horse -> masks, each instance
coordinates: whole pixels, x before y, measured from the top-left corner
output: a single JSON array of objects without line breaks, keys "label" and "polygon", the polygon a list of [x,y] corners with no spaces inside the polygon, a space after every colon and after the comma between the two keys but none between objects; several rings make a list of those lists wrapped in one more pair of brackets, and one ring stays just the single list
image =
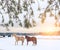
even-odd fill
[{"label": "horse", "polygon": [[28,44],[28,42],[30,41],[34,42],[32,43],[36,45],[37,43],[37,39],[38,38],[34,37],[25,36],[25,37],[27,41],[27,46]]},{"label": "horse", "polygon": [[15,46],[17,44],[18,46],[18,41],[22,41],[22,46],[24,42],[24,39],[26,38],[18,36],[15,34],[12,35],[14,36],[16,41],[15,42]]}]

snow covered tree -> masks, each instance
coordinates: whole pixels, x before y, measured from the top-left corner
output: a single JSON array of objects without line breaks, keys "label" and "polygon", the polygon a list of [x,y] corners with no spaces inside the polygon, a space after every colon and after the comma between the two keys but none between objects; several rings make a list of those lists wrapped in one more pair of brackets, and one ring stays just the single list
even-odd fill
[{"label": "snow covered tree", "polygon": [[[5,26],[7,28],[10,26],[12,26],[12,27],[16,24],[20,25],[19,26],[28,28],[36,26],[36,22],[33,17],[34,17],[34,11],[32,7],[33,3],[34,5],[36,1],[34,0],[0,0],[0,15],[2,16],[2,20],[0,25]],[[48,4],[49,5],[45,8],[43,8],[44,10],[44,12],[39,14],[39,18],[40,18],[42,23],[44,23],[44,22],[46,18],[46,13],[49,12],[50,12],[50,16],[54,16],[57,24],[57,22],[58,22],[60,14],[60,5],[59,7],[60,3],[60,0],[47,0]],[[7,17],[3,15],[5,14],[6,15],[7,14],[8,15],[8,19],[9,19],[7,23],[6,24],[4,18]],[[39,4],[39,1],[38,3],[38,8],[36,7],[38,9],[37,12],[42,10]],[[52,11],[55,11],[55,14],[52,13]],[[58,14],[56,14],[56,11],[58,11]],[[23,19],[23,23],[21,18],[21,16]],[[40,0],[43,2],[44,2],[44,0]],[[39,0],[37,0],[37,1],[38,1]],[[37,17],[38,19],[38,16]],[[15,20],[15,21],[14,22],[14,20]],[[55,25],[56,25],[56,24],[55,23]],[[7,29],[7,30],[8,30],[9,29]]]}]

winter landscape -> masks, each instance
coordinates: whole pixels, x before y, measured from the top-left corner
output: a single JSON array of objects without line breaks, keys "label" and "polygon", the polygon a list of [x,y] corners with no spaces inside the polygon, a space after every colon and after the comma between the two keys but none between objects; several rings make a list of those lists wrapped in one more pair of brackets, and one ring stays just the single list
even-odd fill
[{"label": "winter landscape", "polygon": [[[0,0],[0,50],[60,50],[60,0]],[[23,35],[21,34],[24,33]],[[19,45],[16,45],[17,44]]]}]

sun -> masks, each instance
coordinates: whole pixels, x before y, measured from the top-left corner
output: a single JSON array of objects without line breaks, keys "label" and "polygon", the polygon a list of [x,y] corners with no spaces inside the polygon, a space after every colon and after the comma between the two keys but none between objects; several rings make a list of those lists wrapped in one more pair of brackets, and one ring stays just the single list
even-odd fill
[{"label": "sun", "polygon": [[36,31],[44,32],[44,34],[47,34],[49,35],[56,34],[52,32],[56,32],[60,30],[60,28],[59,27],[55,27],[54,23],[55,25],[55,21],[54,17],[46,17],[45,21],[42,25],[40,22],[40,24],[37,29],[39,29]]}]

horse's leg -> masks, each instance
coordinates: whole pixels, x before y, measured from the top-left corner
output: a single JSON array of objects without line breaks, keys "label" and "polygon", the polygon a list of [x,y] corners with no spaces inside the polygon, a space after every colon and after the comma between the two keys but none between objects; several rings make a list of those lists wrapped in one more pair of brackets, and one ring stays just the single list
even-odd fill
[{"label": "horse's leg", "polygon": [[15,44],[16,46],[16,42],[15,40]]},{"label": "horse's leg", "polygon": [[24,42],[24,41],[23,39],[22,42],[22,46]]},{"label": "horse's leg", "polygon": [[37,45],[37,40],[35,40],[35,45]]},{"label": "horse's leg", "polygon": [[34,40],[33,42],[32,40],[34,46],[35,43]]},{"label": "horse's leg", "polygon": [[36,45],[36,41],[34,41],[34,45]]},{"label": "horse's leg", "polygon": [[37,46],[37,38],[35,42],[36,44]]},{"label": "horse's leg", "polygon": [[18,42],[17,40],[17,44],[18,46]]},{"label": "horse's leg", "polygon": [[36,46],[36,41],[35,40],[32,41],[34,46],[35,44]]},{"label": "horse's leg", "polygon": [[22,40],[22,44],[23,46],[23,42]]},{"label": "horse's leg", "polygon": [[28,42],[27,40],[27,44],[28,46]]},{"label": "horse's leg", "polygon": [[15,45],[18,45],[18,41],[15,41]]}]

